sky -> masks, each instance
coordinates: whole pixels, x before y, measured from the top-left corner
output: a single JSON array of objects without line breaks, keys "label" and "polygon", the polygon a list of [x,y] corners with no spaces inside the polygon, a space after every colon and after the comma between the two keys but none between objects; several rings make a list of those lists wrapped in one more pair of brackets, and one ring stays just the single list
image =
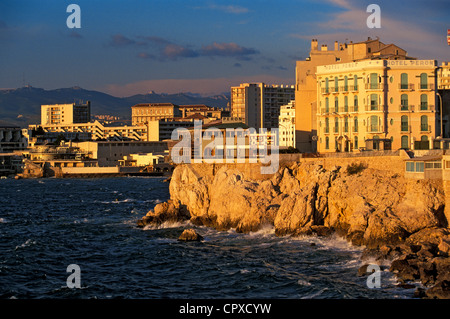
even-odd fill
[{"label": "sky", "polygon": [[[91,90],[96,90],[120,97],[151,92],[162,93],[192,92],[207,95],[230,92],[230,87],[248,82],[264,82],[268,84],[295,84],[295,61],[307,59],[310,49],[310,41],[314,38],[332,48],[335,40],[341,42],[358,42],[377,37],[385,44],[394,43],[407,51],[408,55],[420,59],[433,59],[439,62],[450,61],[450,47],[447,43],[447,31],[450,27],[450,0],[377,1],[337,0],[320,1],[304,0],[251,0],[230,1],[208,0],[27,0],[0,0],[0,88],[15,88],[30,85],[48,90],[76,86]],[[373,12],[366,9],[372,3],[380,7],[380,28],[369,28],[366,21]],[[72,3],[80,7],[80,28],[69,28],[67,22],[73,12],[66,9]]]}]

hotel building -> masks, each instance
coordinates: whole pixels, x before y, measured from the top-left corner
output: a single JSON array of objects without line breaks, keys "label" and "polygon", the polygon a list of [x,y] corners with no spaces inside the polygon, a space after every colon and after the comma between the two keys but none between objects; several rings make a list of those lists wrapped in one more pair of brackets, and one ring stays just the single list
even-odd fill
[{"label": "hotel building", "polygon": [[231,117],[237,120],[240,120],[248,126],[255,128],[265,128],[269,129],[278,127],[278,118],[280,114],[280,107],[287,104],[295,98],[294,85],[269,85],[262,83],[244,83],[239,86],[231,87]]},{"label": "hotel building", "polygon": [[316,74],[317,96],[317,151],[322,152],[350,152],[361,148],[376,149],[429,149],[433,147],[432,141],[440,134],[439,121],[439,110],[435,108],[437,96],[436,91],[437,78],[436,74],[437,64],[436,60],[365,60],[355,62],[318,66]]},{"label": "hotel building", "polygon": [[369,59],[384,60],[388,59],[397,60],[405,60],[414,59],[407,56],[407,52],[394,44],[385,44],[378,39],[374,39],[368,38],[366,41],[354,43],[341,43],[335,41],[334,46],[334,50],[329,49],[327,45],[321,45],[320,50],[317,39],[312,39],[310,54],[305,61],[296,61],[296,82],[295,86],[296,116],[296,148],[303,152],[316,152],[317,150],[317,96],[317,86],[316,75],[317,67],[323,65],[337,64]]}]

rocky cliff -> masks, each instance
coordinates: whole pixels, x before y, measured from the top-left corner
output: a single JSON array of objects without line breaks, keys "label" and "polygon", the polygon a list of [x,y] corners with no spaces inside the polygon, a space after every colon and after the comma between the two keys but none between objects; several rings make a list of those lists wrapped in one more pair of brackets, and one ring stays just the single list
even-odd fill
[{"label": "rocky cliff", "polygon": [[167,202],[159,204],[139,221],[138,225],[157,224],[169,220],[190,220],[193,224],[210,226],[220,230],[235,228],[237,232],[255,231],[268,224],[273,225],[277,235],[294,235],[309,234],[326,235],[332,233],[337,233],[357,245],[364,245],[369,249],[377,248],[407,243],[414,244],[426,241],[438,246],[443,241],[449,240],[448,221],[444,213],[445,195],[441,185],[436,182],[407,179],[399,175],[386,171],[372,169],[358,163],[326,170],[320,165],[310,162],[302,162],[283,167],[274,175],[258,178],[234,165],[224,165],[214,169],[212,173],[206,173],[195,165],[180,165],[174,170],[169,187],[171,199]]}]

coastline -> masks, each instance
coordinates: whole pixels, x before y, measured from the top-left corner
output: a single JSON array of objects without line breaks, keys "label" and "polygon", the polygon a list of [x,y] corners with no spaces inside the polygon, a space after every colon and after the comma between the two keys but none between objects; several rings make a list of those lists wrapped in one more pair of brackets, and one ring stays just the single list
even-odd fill
[{"label": "coastline", "polygon": [[[243,164],[185,164],[177,166],[169,182],[170,200],[157,205],[138,221],[138,226],[157,225],[166,222],[189,221],[193,224],[211,227],[220,230],[234,229],[238,232],[246,233],[256,231],[267,225],[274,226],[276,236],[296,236],[305,235],[328,236],[336,234],[357,246],[365,247],[361,257],[362,262],[369,261],[382,265],[389,264],[389,270],[396,274],[399,284],[410,287],[410,283],[420,281],[424,289],[416,288],[415,297],[426,298],[450,298],[449,286],[450,278],[450,233],[445,212],[445,192],[439,183],[406,179],[398,174],[373,168],[358,162],[326,169],[320,164],[305,161],[284,163],[275,175],[262,176],[259,172],[259,165]],[[367,263],[359,270],[359,276],[366,275]]]}]

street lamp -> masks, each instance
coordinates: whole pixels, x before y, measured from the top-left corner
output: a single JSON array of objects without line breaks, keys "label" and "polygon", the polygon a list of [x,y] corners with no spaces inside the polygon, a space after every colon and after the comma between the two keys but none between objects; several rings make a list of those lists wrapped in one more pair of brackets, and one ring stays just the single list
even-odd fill
[{"label": "street lamp", "polygon": [[436,92],[436,93],[440,100],[440,136],[442,139],[444,135],[443,132],[443,110],[442,97],[439,92]]}]

